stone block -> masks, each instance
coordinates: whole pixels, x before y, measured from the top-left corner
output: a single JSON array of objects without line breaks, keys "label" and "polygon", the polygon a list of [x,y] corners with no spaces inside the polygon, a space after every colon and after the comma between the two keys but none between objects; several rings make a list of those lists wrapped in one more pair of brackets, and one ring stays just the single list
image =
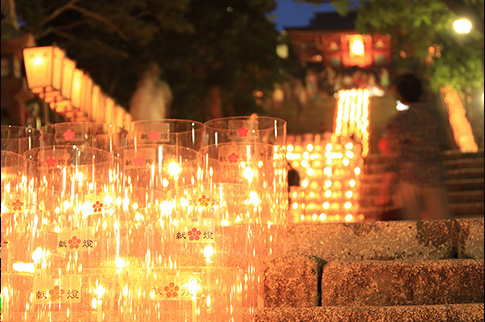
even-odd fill
[{"label": "stone block", "polygon": [[321,269],[323,265],[323,261],[315,257],[301,256],[287,256],[283,257],[276,257],[265,260],[264,265],[264,307],[311,307],[318,306],[320,301],[318,285],[321,275]]},{"label": "stone block", "polygon": [[454,258],[456,251],[454,247],[454,220],[437,220],[435,221],[389,221],[346,223],[326,223],[296,224],[289,226],[287,234],[287,255],[297,255],[302,254],[316,256],[326,261],[345,260],[349,261],[362,260],[392,260],[396,259],[417,260]]},{"label": "stone block", "polygon": [[458,258],[484,259],[484,218],[478,218],[474,219],[456,219],[457,236],[457,240]]},{"label": "stone block", "polygon": [[260,322],[352,322],[362,321],[383,322],[420,322],[424,321],[441,322],[483,322],[484,310],[484,303],[478,303],[476,304],[436,305],[424,306],[398,306],[376,307],[369,306],[363,307],[326,307],[304,308],[265,308],[257,313],[255,321]]},{"label": "stone block", "polygon": [[467,259],[448,259],[446,260],[407,261],[358,261],[354,262],[338,261],[328,263],[323,267],[321,288],[322,306],[367,306],[422,305],[476,303],[484,303],[484,261]]}]

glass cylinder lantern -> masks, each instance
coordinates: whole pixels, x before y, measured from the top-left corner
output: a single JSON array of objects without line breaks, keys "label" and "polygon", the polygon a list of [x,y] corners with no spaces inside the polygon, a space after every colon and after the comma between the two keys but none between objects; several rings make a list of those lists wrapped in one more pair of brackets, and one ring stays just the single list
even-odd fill
[{"label": "glass cylinder lantern", "polygon": [[217,213],[216,232],[220,232],[222,241],[221,249],[226,252],[224,265],[233,265],[243,270],[243,306],[251,321],[262,304],[262,272],[261,261],[264,256],[284,253],[283,245],[286,226],[287,198],[286,165],[286,121],[265,117],[234,117],[212,120],[205,123],[206,136],[204,140],[205,145],[201,150],[204,160],[205,173],[204,180],[206,187],[214,193],[220,208]]},{"label": "glass cylinder lantern", "polygon": [[123,178],[123,192],[122,203],[124,219],[120,221],[120,230],[126,244],[124,258],[126,278],[121,286],[123,290],[121,303],[122,321],[132,321],[141,319],[154,320],[156,316],[157,303],[152,300],[153,292],[149,282],[161,273],[177,268],[179,259],[174,252],[174,244],[168,233],[173,227],[173,221],[170,204],[167,200],[167,193],[180,187],[197,184],[202,173],[200,168],[201,162],[200,154],[196,151],[185,147],[170,145],[141,144],[116,151],[116,156]]},{"label": "glass cylinder lantern", "polygon": [[15,301],[23,291],[22,286],[23,275],[25,275],[33,269],[32,259],[28,257],[24,251],[29,245],[24,242],[33,238],[33,229],[27,229],[27,227],[32,227],[33,219],[29,215],[27,203],[25,197],[25,192],[23,170],[23,163],[24,159],[21,155],[11,152],[1,150],[1,256],[2,306],[2,315],[5,321],[15,321],[14,314],[31,303],[23,303]]},{"label": "glass cylinder lantern", "polygon": [[[13,286],[23,290],[11,299],[13,306],[20,309],[11,315],[13,321],[118,321],[119,280],[120,256],[119,221],[117,208],[116,181],[113,175],[113,166],[112,157],[109,152],[88,147],[62,146],[52,146],[31,150],[25,153],[28,197],[27,203],[33,204],[29,217],[34,219],[32,228],[35,232],[30,240],[19,240],[30,247],[19,247],[19,253],[30,259],[32,269],[28,273],[22,272],[18,278],[23,282]],[[8,267],[7,273],[16,273],[15,269]]]},{"label": "glass cylinder lantern", "polygon": [[13,152],[18,154],[22,154],[26,151],[40,146],[40,142],[41,132],[37,129],[18,126],[6,125],[1,125],[1,150]]},{"label": "glass cylinder lantern", "polygon": [[87,146],[107,151],[111,153],[115,150],[126,146],[126,131],[122,128],[110,124],[91,122],[62,122],[64,123],[59,123],[47,125],[41,128],[42,135],[42,143],[45,145],[62,145]]},{"label": "glass cylinder lantern", "polygon": [[175,145],[189,148],[199,152],[202,143],[204,128],[203,123],[190,120],[163,119],[161,120],[147,120],[131,122],[126,125],[125,128],[128,132],[127,140],[129,145],[146,144],[154,144]]}]

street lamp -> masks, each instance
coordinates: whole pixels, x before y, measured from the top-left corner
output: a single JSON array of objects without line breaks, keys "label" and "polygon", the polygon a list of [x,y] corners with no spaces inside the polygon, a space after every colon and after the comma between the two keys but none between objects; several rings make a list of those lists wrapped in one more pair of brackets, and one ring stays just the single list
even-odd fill
[{"label": "street lamp", "polygon": [[455,31],[459,34],[468,34],[470,31],[472,27],[472,23],[467,19],[466,18],[462,18],[455,21],[454,20],[453,26]]}]

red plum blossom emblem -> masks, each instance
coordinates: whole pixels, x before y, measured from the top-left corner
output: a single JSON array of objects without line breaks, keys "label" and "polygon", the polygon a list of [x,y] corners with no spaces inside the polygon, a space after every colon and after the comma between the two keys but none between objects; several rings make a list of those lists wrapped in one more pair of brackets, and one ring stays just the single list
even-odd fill
[{"label": "red plum blossom emblem", "polygon": [[18,211],[22,210],[24,203],[22,202],[18,199],[11,204],[13,211]]},{"label": "red plum blossom emblem", "polygon": [[81,240],[75,236],[74,236],[68,241],[70,249],[76,248],[76,249],[80,247]]},{"label": "red plum blossom emblem", "polygon": [[53,289],[49,290],[49,296],[52,301],[56,301],[62,298],[62,294],[63,295],[65,291],[62,288],[61,290],[57,284]]},{"label": "red plum blossom emblem", "polygon": [[211,199],[205,195],[202,195],[199,199],[198,197],[198,201],[201,206],[205,206],[205,207],[210,205],[211,201]]},{"label": "red plum blossom emblem", "polygon": [[194,240],[198,240],[200,239],[201,231],[197,230],[197,228],[194,228],[188,232],[189,238],[192,242]]},{"label": "red plum blossom emblem", "polygon": [[156,141],[159,137],[160,133],[154,130],[152,130],[148,135],[148,136],[151,142],[152,141]]},{"label": "red plum blossom emblem", "polygon": [[228,157],[228,161],[231,163],[236,163],[238,161],[239,157],[239,155],[238,155],[233,152],[234,153],[231,153]]},{"label": "red plum blossom emblem", "polygon": [[168,298],[172,297],[176,297],[178,296],[179,286],[177,286],[172,282],[168,284],[170,285],[164,287],[164,291],[166,292],[166,297]]},{"label": "red plum blossom emblem", "polygon": [[104,204],[98,201],[97,201],[92,205],[94,212],[101,212],[102,209],[104,205],[102,205]]},{"label": "red plum blossom emblem", "polygon": [[247,137],[249,131],[245,127],[241,127],[238,131],[238,135],[241,137]]},{"label": "red plum blossom emblem", "polygon": [[54,157],[49,157],[46,161],[47,167],[55,167],[57,162],[58,161],[53,158]]},{"label": "red plum blossom emblem", "polygon": [[67,130],[63,133],[64,139],[68,141],[73,139],[74,138],[74,134],[76,134],[70,129]]}]

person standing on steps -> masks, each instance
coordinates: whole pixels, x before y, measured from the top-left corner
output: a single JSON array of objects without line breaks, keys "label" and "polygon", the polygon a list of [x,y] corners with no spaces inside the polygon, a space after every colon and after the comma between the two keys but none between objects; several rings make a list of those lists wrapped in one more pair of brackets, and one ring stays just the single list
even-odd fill
[{"label": "person standing on steps", "polygon": [[391,189],[397,183],[397,192],[400,198],[402,219],[413,220],[448,219],[450,216],[444,182],[442,159],[442,152],[446,147],[445,137],[440,115],[437,109],[422,103],[419,100],[423,90],[421,82],[414,74],[409,73],[399,76],[393,88],[401,102],[409,106],[407,110],[399,112],[388,122],[385,133],[387,138],[388,164],[377,195],[374,201],[376,205],[384,205],[389,204]]},{"label": "person standing on steps", "polygon": [[150,120],[165,119],[169,115],[170,109],[170,104],[172,100],[172,93],[168,84],[160,78],[161,74],[161,70],[157,63],[154,62],[150,63],[138,82],[137,88],[132,97],[130,103],[130,112],[133,121],[144,120]]}]

